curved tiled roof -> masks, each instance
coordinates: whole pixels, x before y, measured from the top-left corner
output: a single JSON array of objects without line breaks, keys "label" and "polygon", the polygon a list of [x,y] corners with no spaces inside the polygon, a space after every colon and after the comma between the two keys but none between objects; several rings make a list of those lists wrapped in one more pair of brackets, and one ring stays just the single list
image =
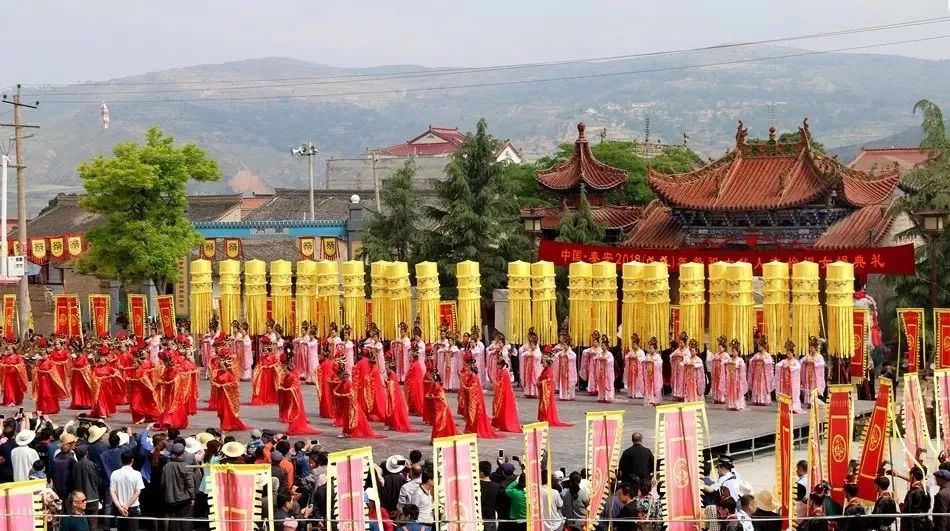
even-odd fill
[{"label": "curved tiled roof", "polygon": [[590,189],[603,191],[611,189],[623,184],[627,178],[627,171],[615,168],[597,161],[592,155],[589,144],[585,135],[585,124],[581,122],[577,124],[578,134],[573,153],[568,160],[551,168],[537,173],[537,180],[544,186],[553,190],[568,190],[576,187],[581,181]]},{"label": "curved tiled roof", "polygon": [[826,231],[815,243],[814,247],[818,249],[840,249],[866,247],[871,247],[880,244],[889,231],[893,221],[893,217],[887,214],[892,202],[863,206],[830,226]]},{"label": "curved tiled roof", "polygon": [[631,233],[622,245],[632,247],[659,249],[670,249],[682,246],[684,241],[684,237],[680,224],[671,217],[671,209],[662,205],[659,201],[653,200],[644,210],[641,220],[636,224]]},{"label": "curved tiled roof", "polygon": [[[607,205],[600,207],[591,207],[593,220],[597,225],[606,229],[624,229],[636,223],[641,217],[642,208],[634,206]],[[558,228],[561,220],[568,210],[566,206],[561,206],[521,208],[521,217],[535,217],[540,216],[542,229],[550,230]]]},{"label": "curved tiled roof", "polygon": [[862,178],[851,176],[842,176],[842,184],[844,199],[853,206],[860,207],[883,202],[890,197],[894,189],[900,181],[901,174],[899,169],[894,168],[874,179]]}]

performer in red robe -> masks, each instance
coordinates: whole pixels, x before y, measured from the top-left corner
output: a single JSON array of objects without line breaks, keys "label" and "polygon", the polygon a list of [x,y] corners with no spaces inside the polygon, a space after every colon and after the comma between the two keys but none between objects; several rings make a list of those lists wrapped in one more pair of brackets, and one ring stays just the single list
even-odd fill
[{"label": "performer in red robe", "polygon": [[[426,372],[423,378],[423,388],[424,396],[427,400],[432,392],[433,385],[435,376],[437,376],[437,369],[434,358],[429,357],[426,361]],[[422,419],[425,424],[432,425],[433,415],[433,408],[427,403],[423,410]]]},{"label": "performer in red robe", "polygon": [[[395,359],[391,359],[387,362],[388,366],[387,377],[385,384],[387,396],[387,412],[386,424],[392,431],[409,433],[419,431],[411,427],[409,420],[409,415],[408,406],[401,387],[398,381]],[[388,354],[392,356],[392,351]]]},{"label": "performer in red robe", "polygon": [[323,418],[332,419],[335,417],[335,399],[333,394],[333,390],[338,383],[335,374],[335,363],[333,359],[330,355],[325,341],[321,347],[324,351],[324,359],[319,366],[318,373],[317,386],[320,390],[319,403],[319,416]]},{"label": "performer in red robe", "polygon": [[425,415],[425,392],[423,387],[424,367],[418,359],[419,353],[413,349],[411,352],[411,360],[405,373],[404,379],[405,393],[409,413],[414,415],[421,416]]},{"label": "performer in red robe", "polygon": [[264,405],[277,404],[277,383],[280,379],[281,366],[278,356],[269,342],[266,342],[265,350],[260,357],[258,364],[253,370],[252,385],[252,396],[251,405]]},{"label": "performer in red robe", "polygon": [[221,431],[242,431],[252,429],[239,418],[240,398],[239,379],[228,357],[217,360],[217,370],[211,381],[212,392],[216,397],[216,409],[219,421]]},{"label": "performer in red robe", "polygon": [[162,397],[160,401],[163,407],[162,414],[159,423],[166,427],[181,429],[187,429],[189,421],[189,416],[187,412],[188,404],[191,394],[191,377],[187,370],[175,364],[173,358],[169,357],[165,361],[165,371],[161,381],[159,395]]},{"label": "performer in red robe", "polygon": [[59,398],[65,391],[65,386],[55,365],[47,355],[42,354],[34,367],[33,384],[33,398],[37,411],[46,414],[55,414],[60,412]]},{"label": "performer in red robe", "polygon": [[86,410],[91,409],[93,405],[92,384],[92,369],[90,365],[89,358],[85,352],[79,352],[72,363],[71,388],[71,401],[69,409],[82,410]]},{"label": "performer in red robe", "polygon": [[492,426],[501,432],[521,433],[522,431],[517,408],[517,404],[512,386],[511,377],[504,357],[495,357],[497,368],[496,379],[493,383],[494,390],[493,397],[493,411]]},{"label": "performer in red robe", "polygon": [[279,416],[281,421],[288,423],[288,429],[284,432],[288,435],[307,435],[316,434],[320,432],[308,423],[304,402],[301,389],[300,376],[295,367],[292,358],[288,361],[286,370],[282,371],[282,378],[278,385],[278,396]]},{"label": "performer in red robe", "polygon": [[2,404],[7,407],[18,406],[22,404],[28,385],[26,367],[22,357],[17,353],[15,345],[8,345],[6,350],[0,358],[0,370],[2,370],[3,381],[2,388],[3,393]]},{"label": "performer in red robe", "polygon": [[337,376],[340,382],[333,392],[338,399],[337,410],[342,423],[343,433],[338,437],[361,438],[380,438],[370,427],[365,415],[359,406],[355,391],[349,379],[345,363],[337,370]]},{"label": "performer in red robe", "polygon": [[560,421],[557,410],[556,387],[553,368],[553,358],[546,354],[542,359],[542,366],[543,368],[539,377],[539,396],[538,421],[547,421],[550,427],[570,427],[574,424],[565,423]]},{"label": "performer in red robe", "polygon": [[154,380],[156,373],[155,366],[147,355],[147,351],[143,350],[138,353],[139,364],[127,380],[129,388],[129,407],[133,422],[137,423],[156,420],[162,415],[157,403],[157,394]]},{"label": "performer in red robe", "polygon": [[90,413],[91,417],[107,418],[116,412],[116,395],[115,390],[117,386],[117,375],[115,367],[104,358],[100,358],[97,362],[92,370],[93,378],[93,407]]},{"label": "performer in red robe", "polygon": [[432,384],[430,392],[427,396],[432,412],[432,434],[429,442],[437,438],[453,436],[458,434],[455,421],[447,402],[445,392],[441,384],[441,377],[437,374],[432,372]]},{"label": "performer in red robe", "polygon": [[67,349],[63,340],[57,339],[55,342],[55,347],[49,352],[49,358],[58,372],[65,387],[65,392],[58,398],[63,399],[69,398],[69,387],[70,385],[69,378],[71,374],[72,358]]},{"label": "performer in red robe", "polygon": [[484,394],[474,356],[466,356],[465,362],[469,369],[460,373],[459,404],[463,404],[463,396],[465,407],[461,413],[465,422],[464,433],[474,433],[480,438],[492,439],[502,437],[492,428],[492,423],[487,414],[484,399]]},{"label": "performer in red robe", "polygon": [[128,344],[124,342],[120,341],[118,351],[116,356],[115,365],[120,376],[124,391],[124,398],[127,399],[120,404],[127,404],[129,400],[129,386],[128,381],[134,372],[135,368],[135,359],[133,355],[129,350]]}]

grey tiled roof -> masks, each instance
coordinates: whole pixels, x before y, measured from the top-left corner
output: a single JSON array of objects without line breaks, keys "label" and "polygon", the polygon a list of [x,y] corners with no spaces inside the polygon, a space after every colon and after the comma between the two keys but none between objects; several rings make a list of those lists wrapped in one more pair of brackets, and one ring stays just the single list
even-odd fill
[{"label": "grey tiled roof", "polygon": [[[327,159],[326,166],[326,190],[374,190],[373,171],[373,162],[372,158]],[[416,168],[415,185],[420,191],[432,189],[434,182],[446,180],[445,168],[451,159],[447,157],[414,157]],[[403,168],[409,157],[396,157],[394,158],[378,158],[376,162],[376,176],[380,187],[395,172]]]},{"label": "grey tiled roof", "polygon": [[[274,191],[273,198],[267,203],[247,215],[244,219],[248,221],[303,220],[309,216],[309,191],[305,189],[293,189],[279,188]],[[315,190],[314,197],[316,218],[320,220],[344,220],[348,218],[350,197],[355,194],[360,196],[360,202],[365,209],[376,210],[372,189],[369,190]]]}]

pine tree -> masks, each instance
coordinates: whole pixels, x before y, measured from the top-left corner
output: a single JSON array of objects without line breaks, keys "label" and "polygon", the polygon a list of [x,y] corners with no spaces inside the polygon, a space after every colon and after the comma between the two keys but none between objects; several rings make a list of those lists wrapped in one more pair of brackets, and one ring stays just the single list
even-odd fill
[{"label": "pine tree", "polygon": [[479,262],[480,266],[483,307],[490,303],[492,290],[506,285],[508,262],[528,258],[531,243],[521,224],[517,202],[510,184],[503,178],[501,163],[496,162],[494,155],[499,142],[488,133],[486,120],[480,119],[475,131],[454,154],[446,168],[448,180],[436,184],[437,198],[434,206],[427,210],[435,225],[426,238],[423,254],[427,259],[438,263],[444,298],[455,298],[455,263],[467,260]]},{"label": "pine tree", "polygon": [[381,205],[377,205],[377,212],[371,213],[363,232],[363,256],[367,256],[372,261],[384,260],[409,262],[411,267],[415,264],[420,245],[419,233],[421,226],[422,217],[418,207],[418,197],[413,185],[416,168],[414,162],[409,160],[402,169],[397,170],[384,184],[380,191]]},{"label": "pine tree", "polygon": [[580,189],[578,207],[573,211],[569,211],[562,217],[556,241],[562,242],[588,244],[603,242],[605,234],[604,228],[599,226],[595,223],[590,205],[587,198],[586,187],[582,182]]}]

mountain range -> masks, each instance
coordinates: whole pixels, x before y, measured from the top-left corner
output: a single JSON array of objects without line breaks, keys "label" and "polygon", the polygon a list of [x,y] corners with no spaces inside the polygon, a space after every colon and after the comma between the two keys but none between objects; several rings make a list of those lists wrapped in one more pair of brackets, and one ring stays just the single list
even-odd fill
[{"label": "mountain range", "polygon": [[[451,71],[406,64],[357,69],[336,67],[287,58],[263,58],[209,65],[198,65],[79,85],[24,87],[24,101],[40,100],[39,109],[24,111],[24,121],[40,124],[36,137],[26,140],[30,214],[34,214],[57,193],[82,190],[74,169],[82,161],[97,154],[107,154],[115,142],[140,140],[146,127],[157,124],[181,141],[195,141],[217,159],[225,176],[220,182],[193,186],[192,193],[266,192],[276,187],[306,187],[306,160],[291,155],[290,148],[311,139],[321,150],[317,164],[319,186],[326,158],[361,156],[369,148],[402,143],[432,125],[472,130],[477,119],[485,117],[494,136],[511,139],[530,158],[550,153],[560,142],[573,140],[577,121],[586,121],[588,133],[605,130],[610,139],[643,139],[648,118],[651,138],[680,144],[687,133],[691,147],[705,156],[717,156],[733,144],[737,121],[741,118],[753,137],[765,137],[770,123],[782,131],[794,131],[808,116],[813,136],[848,161],[861,145],[917,145],[920,119],[911,112],[915,102],[924,97],[940,103],[950,100],[950,63],[888,55],[845,53],[810,54],[795,48],[756,46],[618,60],[551,65],[542,67]],[[107,103],[111,120],[108,130],[100,124],[100,104]]]}]

